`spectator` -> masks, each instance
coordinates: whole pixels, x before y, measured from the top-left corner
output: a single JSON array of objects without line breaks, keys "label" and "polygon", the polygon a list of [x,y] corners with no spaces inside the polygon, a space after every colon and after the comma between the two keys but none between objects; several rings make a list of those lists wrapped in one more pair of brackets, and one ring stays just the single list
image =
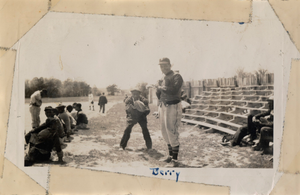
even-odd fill
[{"label": "spectator", "polygon": [[39,161],[45,161],[50,159],[51,155],[51,151],[55,148],[56,152],[57,152],[58,160],[59,162],[63,162],[63,154],[59,140],[59,134],[61,133],[61,129],[59,129],[59,125],[57,119],[54,118],[53,108],[49,106],[45,108],[45,114],[47,117],[45,123],[34,129],[25,135],[25,140],[28,145],[29,143],[29,150],[25,157],[25,166],[30,166],[36,162]]},{"label": "spectator", "polygon": [[60,120],[64,122],[65,131],[66,137],[65,142],[70,142],[71,128],[71,122],[69,116],[66,112],[65,110],[65,106],[61,104],[59,104],[56,108],[58,111],[58,116]]},{"label": "spectator", "polygon": [[77,121],[77,111],[75,110],[77,103],[73,103],[73,106],[72,104],[74,111],[75,112],[71,112],[71,116]]},{"label": "spectator", "polygon": [[34,92],[30,97],[30,110],[32,121],[32,127],[33,129],[39,126],[40,124],[40,112],[41,108],[40,108],[42,104],[42,97],[45,97],[47,94],[47,90],[43,89],[44,90],[39,90]]},{"label": "spectator", "polygon": [[68,115],[71,122],[71,129],[76,130],[76,127],[75,129],[76,125],[76,121],[71,114],[72,110],[73,110],[73,106],[72,105],[68,105],[66,108],[67,111],[66,112]]},{"label": "spectator", "polygon": [[94,106],[93,95],[91,91],[88,96],[89,100],[89,109],[90,111],[92,107],[94,112]]},{"label": "spectator", "polygon": [[266,153],[265,149],[269,146],[269,142],[273,140],[273,106],[274,104],[273,97],[268,98],[268,103],[269,107],[268,111],[254,116],[253,115],[249,115],[247,120],[248,120],[247,126],[245,126],[238,130],[234,135],[230,136],[224,136],[222,140],[222,142],[226,142],[230,141],[232,146],[239,145],[242,140],[246,135],[250,134],[250,138],[249,143],[253,145],[253,140],[257,139],[257,134],[261,134],[260,135],[259,141],[257,145],[252,148],[255,150],[263,150],[265,154]]},{"label": "spectator", "polygon": [[100,112],[101,112],[102,109],[103,113],[105,113],[105,104],[107,104],[107,99],[105,95],[105,93],[104,93],[99,97],[99,101],[98,104],[100,107],[99,113]]},{"label": "spectator", "polygon": [[77,120],[76,125],[78,129],[87,129],[88,119],[86,115],[82,110],[81,108],[81,104],[79,103],[77,103],[75,107],[75,109],[77,112],[77,118],[76,116]]}]

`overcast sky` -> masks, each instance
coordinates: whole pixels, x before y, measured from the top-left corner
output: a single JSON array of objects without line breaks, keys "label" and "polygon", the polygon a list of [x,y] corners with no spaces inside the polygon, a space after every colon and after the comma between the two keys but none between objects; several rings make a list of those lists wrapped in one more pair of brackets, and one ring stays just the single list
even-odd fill
[{"label": "overcast sky", "polygon": [[92,86],[105,87],[113,83],[124,89],[134,87],[139,81],[154,83],[163,76],[158,65],[159,58],[168,57],[173,65],[173,69],[179,70],[186,82],[192,79],[202,79],[224,77],[233,77],[237,68],[244,67],[245,71],[252,72],[260,68],[267,69],[271,72],[279,71],[284,59],[283,54],[288,51],[297,58],[298,53],[273,11],[268,7],[261,6],[253,10],[253,16],[252,23],[246,24],[223,22],[191,21],[145,18],[106,16],[88,14],[60,13],[50,12],[33,27],[15,46],[18,50],[18,62],[21,68],[21,73],[26,80],[35,77],[54,77],[63,80],[69,78],[85,81]]}]

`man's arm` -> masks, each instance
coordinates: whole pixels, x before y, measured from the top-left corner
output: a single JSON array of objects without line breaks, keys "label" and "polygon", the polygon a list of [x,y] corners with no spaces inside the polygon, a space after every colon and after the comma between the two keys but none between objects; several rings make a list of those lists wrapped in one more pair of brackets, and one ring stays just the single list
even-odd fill
[{"label": "man's arm", "polygon": [[59,162],[63,162],[63,152],[61,148],[61,145],[59,140],[59,136],[56,134],[54,137],[54,146],[57,153],[58,159]]},{"label": "man's arm", "polygon": [[133,105],[133,100],[131,96],[127,98],[126,98],[124,102],[125,102],[126,105],[131,104]]},{"label": "man's arm", "polygon": [[148,99],[145,98],[141,96],[140,98],[140,102],[141,100],[145,105],[146,106],[148,107],[149,102]]},{"label": "man's arm", "polygon": [[38,133],[42,130],[48,127],[50,127],[50,123],[51,124],[49,119],[47,119],[45,123],[41,124],[40,126],[36,128],[29,132],[32,133]]},{"label": "man's arm", "polygon": [[98,105],[100,105],[101,96],[100,96],[98,101]]},{"label": "man's arm", "polygon": [[264,117],[268,115],[270,115],[271,111],[272,110],[267,110],[269,111],[258,114],[254,116],[255,119],[259,119],[260,117]]}]

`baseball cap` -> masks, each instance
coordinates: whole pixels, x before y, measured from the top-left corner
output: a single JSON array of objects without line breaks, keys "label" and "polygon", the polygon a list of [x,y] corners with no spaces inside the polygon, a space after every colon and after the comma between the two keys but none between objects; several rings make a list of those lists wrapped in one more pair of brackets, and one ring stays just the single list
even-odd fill
[{"label": "baseball cap", "polygon": [[130,91],[132,92],[136,92],[134,91],[139,92],[141,93],[141,91],[137,88],[135,88]]},{"label": "baseball cap", "polygon": [[159,65],[170,64],[170,62],[169,58],[161,58],[159,61]]}]

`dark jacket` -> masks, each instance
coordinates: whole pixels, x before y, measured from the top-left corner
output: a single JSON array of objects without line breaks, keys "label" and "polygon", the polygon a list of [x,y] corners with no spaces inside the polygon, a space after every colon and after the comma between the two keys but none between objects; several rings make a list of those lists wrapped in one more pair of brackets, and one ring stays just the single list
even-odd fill
[{"label": "dark jacket", "polygon": [[102,95],[99,97],[98,105],[103,104],[101,105],[106,104],[107,104],[107,100],[106,96]]},{"label": "dark jacket", "polygon": [[267,112],[265,112],[255,115],[254,117],[259,120],[261,117],[265,117],[269,115],[270,115],[270,118],[268,119],[268,123],[263,123],[262,125],[269,127],[273,127],[273,115],[271,115],[271,111],[273,111],[269,109]]},{"label": "dark jacket", "polygon": [[51,117],[47,118],[46,122],[41,125],[28,133],[25,136],[26,144],[31,143],[30,147],[34,147],[42,153],[42,154],[49,153],[52,151],[53,147],[55,147],[57,152],[61,152],[61,149],[59,141],[59,131],[58,127],[59,123],[58,119]]},{"label": "dark jacket", "polygon": [[[59,125],[60,125],[58,119],[50,117],[48,118],[47,118],[45,122],[38,127],[34,129],[25,135],[26,144],[27,143],[29,143],[29,141],[31,134],[38,134],[42,131],[46,129],[47,129],[49,135],[47,136],[53,136],[55,134],[60,135],[62,133],[60,128]],[[41,133],[44,135],[45,135],[45,133]]]},{"label": "dark jacket", "polygon": [[79,110],[77,113],[77,121],[76,125],[78,125],[82,123],[87,124],[88,124],[88,119],[85,113],[82,112],[82,110]]},{"label": "dark jacket", "polygon": [[176,104],[180,102],[181,100],[181,91],[183,84],[183,80],[180,74],[176,73],[173,72],[175,71],[170,71],[170,72],[166,74],[162,81],[161,86],[165,86],[167,88],[163,90],[157,90],[156,94],[159,100],[165,104]]}]

